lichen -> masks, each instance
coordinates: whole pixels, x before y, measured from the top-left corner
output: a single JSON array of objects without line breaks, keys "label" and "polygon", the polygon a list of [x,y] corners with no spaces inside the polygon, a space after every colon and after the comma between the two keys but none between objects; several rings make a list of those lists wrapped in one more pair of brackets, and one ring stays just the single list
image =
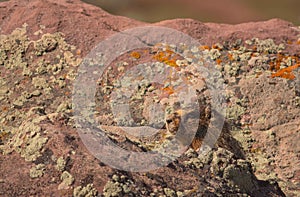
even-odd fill
[{"label": "lichen", "polygon": [[241,119],[241,117],[244,113],[245,115],[246,109],[240,105],[236,104],[233,105],[227,108],[226,114],[226,118],[228,118],[230,120],[237,120]]},{"label": "lichen", "polygon": [[62,36],[58,36],[55,34],[44,34],[41,39],[34,43],[35,50],[36,50],[35,54],[38,55],[42,55],[47,52],[51,52],[51,51],[55,50],[58,45],[58,39]]},{"label": "lichen", "polygon": [[173,197],[177,196],[175,191],[169,188],[165,188],[163,189],[166,196],[169,197]]},{"label": "lichen", "polygon": [[20,153],[21,157],[22,157],[27,161],[35,161],[40,155],[41,157],[41,152],[48,139],[47,137],[43,137],[43,131],[41,127],[36,123],[31,121],[26,121],[18,128],[13,130],[12,132],[13,136],[5,146],[3,151],[6,155],[7,154],[13,151]]},{"label": "lichen", "polygon": [[24,68],[22,67],[27,66],[27,62],[23,60],[25,52],[29,46],[30,42],[26,34],[26,30],[27,24],[24,24],[23,27],[15,29],[10,35],[0,35],[0,65],[4,65],[6,69],[13,69],[17,67],[19,67]]},{"label": "lichen", "polygon": [[93,184],[88,184],[88,185],[84,187],[80,186],[76,187],[73,192],[73,196],[76,197],[94,197],[98,196],[98,192],[93,186]]},{"label": "lichen", "polygon": [[120,196],[132,193],[132,189],[134,186],[133,181],[128,179],[124,176],[113,175],[112,180],[107,182],[105,186],[104,185],[103,195],[106,197],[111,197]]},{"label": "lichen", "polygon": [[65,161],[63,157],[59,157],[56,162],[56,169],[60,171],[64,171],[66,166],[66,159]]},{"label": "lichen", "polygon": [[279,77],[288,79],[292,80],[295,79],[295,74],[294,76],[293,71],[300,67],[300,64],[296,64],[292,66],[290,66],[286,68],[281,69],[275,73],[272,74],[271,77]]},{"label": "lichen", "polygon": [[62,187],[67,187],[73,184],[75,179],[74,178],[68,171],[65,171],[61,174],[60,179],[62,182],[60,185]]},{"label": "lichen", "polygon": [[199,154],[198,156],[197,152],[194,151],[196,150],[190,149],[185,153],[188,156],[189,160],[185,161],[184,164],[191,167],[199,169],[203,168],[204,166],[209,164],[211,161],[213,157],[212,151],[210,151],[205,154]]},{"label": "lichen", "polygon": [[44,175],[45,169],[45,165],[43,164],[39,164],[35,166],[30,169],[30,176],[31,178],[35,178],[42,177]]}]

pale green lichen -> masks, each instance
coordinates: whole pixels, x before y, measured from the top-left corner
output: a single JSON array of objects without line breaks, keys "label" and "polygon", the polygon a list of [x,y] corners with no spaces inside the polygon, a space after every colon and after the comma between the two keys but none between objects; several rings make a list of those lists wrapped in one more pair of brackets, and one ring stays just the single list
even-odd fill
[{"label": "pale green lichen", "polygon": [[65,161],[63,157],[59,157],[56,162],[56,169],[60,171],[64,171],[66,166],[66,159]]},{"label": "pale green lichen", "polygon": [[235,104],[235,105],[228,107],[226,113],[226,117],[230,120],[235,120],[233,121],[239,120],[242,115],[246,112],[246,109],[243,107],[239,105]]},{"label": "pale green lichen", "polygon": [[106,197],[111,197],[120,196],[132,193],[132,191],[131,191],[134,186],[133,181],[129,180],[127,180],[125,176],[123,176],[113,175],[112,180],[107,182],[105,186],[104,185],[103,195]]},{"label": "pale green lichen", "polygon": [[224,74],[230,77],[236,77],[238,75],[241,68],[241,66],[242,64],[238,62],[233,62],[230,64],[225,64],[224,67]]},{"label": "pale green lichen", "polygon": [[275,44],[274,40],[273,39],[269,39],[261,40],[257,38],[252,39],[252,41],[255,46],[257,46],[257,51],[260,53],[264,53],[264,52],[272,54],[274,54],[282,52],[283,48],[284,50],[285,48],[284,44],[278,44],[280,45]]},{"label": "pale green lichen", "polygon": [[35,166],[30,169],[30,176],[31,178],[35,178],[42,177],[44,175],[45,169],[45,165],[43,164],[39,164]]},{"label": "pale green lichen", "polygon": [[112,197],[119,196],[121,195],[123,190],[122,187],[121,185],[120,187],[120,183],[116,182],[108,181],[105,186],[104,189],[104,193],[102,194],[106,197]]},{"label": "pale green lichen", "polygon": [[209,164],[211,161],[213,156],[212,151],[210,151],[205,154],[200,154],[198,155],[193,149],[189,149],[186,153],[186,154],[189,158],[189,160],[185,161],[184,164],[191,167],[199,169],[204,167],[204,166]]},{"label": "pale green lichen", "polygon": [[62,182],[59,187],[62,189],[64,189],[73,184],[75,179],[74,178],[68,171],[64,171],[60,176],[60,179]]},{"label": "pale green lichen", "polygon": [[163,189],[166,196],[169,197],[173,197],[177,196],[175,191],[169,188],[165,188]]},{"label": "pale green lichen", "polygon": [[[222,176],[225,168],[229,165],[234,156],[235,155],[231,152],[227,150],[222,148],[218,148],[217,150],[213,152],[213,154],[210,167],[210,171],[215,175],[217,175]],[[223,165],[220,165],[221,164]]]},{"label": "pale green lichen", "polygon": [[49,87],[49,85],[48,81],[44,78],[38,77],[34,77],[32,80],[32,84],[33,84],[35,88],[40,89],[44,89],[48,87]]},{"label": "pale green lichen", "polygon": [[3,153],[7,154],[15,150],[17,152],[27,161],[35,161],[40,155],[41,157],[41,152],[45,144],[48,140],[48,138],[46,137],[42,137],[42,128],[35,123],[34,123],[30,121],[26,122],[17,129],[14,129],[12,133],[14,134],[14,135],[10,141],[4,147]]},{"label": "pale green lichen", "polygon": [[7,69],[12,69],[17,67],[21,67],[22,69],[25,65],[26,67],[28,63],[23,60],[25,52],[29,46],[30,42],[26,34],[26,29],[27,25],[25,23],[22,28],[18,28],[13,31],[10,35],[0,35],[0,65],[4,65]]},{"label": "pale green lichen", "polygon": [[44,53],[53,51],[58,45],[58,39],[62,36],[58,36],[54,34],[44,34],[41,39],[34,43],[34,46],[36,50],[35,54],[38,55],[43,55]]},{"label": "pale green lichen", "polygon": [[76,197],[96,197],[98,195],[98,191],[93,187],[93,184],[88,184],[88,185],[84,187],[80,186],[76,187],[73,192],[73,196]]}]

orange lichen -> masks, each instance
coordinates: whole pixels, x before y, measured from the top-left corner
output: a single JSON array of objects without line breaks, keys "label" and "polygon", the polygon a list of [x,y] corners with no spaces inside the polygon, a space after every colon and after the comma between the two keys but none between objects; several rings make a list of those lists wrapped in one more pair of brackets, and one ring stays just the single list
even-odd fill
[{"label": "orange lichen", "polygon": [[255,51],[256,53],[257,49],[257,46],[253,45],[255,46],[252,46],[252,51]]},{"label": "orange lichen", "polygon": [[174,52],[168,49],[165,51],[161,51],[156,53],[153,58],[172,67],[178,68],[179,67],[176,62],[176,58],[174,57],[172,56],[174,56]]},{"label": "orange lichen", "polygon": [[3,112],[8,110],[8,107],[7,106],[3,106],[1,110]]},{"label": "orange lichen", "polygon": [[233,61],[234,59],[232,54],[228,53],[228,57],[230,61]]},{"label": "orange lichen", "polygon": [[221,48],[220,47],[216,45],[212,45],[213,50],[214,49],[221,50]]},{"label": "orange lichen", "polygon": [[71,92],[70,91],[66,91],[65,94],[67,96],[71,95]]},{"label": "orange lichen", "polygon": [[295,75],[291,72],[294,70],[300,67],[300,64],[296,64],[292,66],[290,66],[286,68],[281,69],[275,73],[274,72],[271,76],[272,78],[277,77],[285,78],[288,79],[292,80],[295,79]]},{"label": "orange lichen", "polygon": [[4,141],[9,135],[9,133],[5,131],[4,132],[0,132],[0,141]]},{"label": "orange lichen", "polygon": [[257,72],[256,74],[256,78],[257,78],[264,73],[261,72]]},{"label": "orange lichen", "polygon": [[222,60],[220,59],[216,59],[216,62],[219,66],[222,62]]},{"label": "orange lichen", "polygon": [[141,58],[141,54],[138,52],[133,52],[129,55],[132,57],[136,59],[137,59]]},{"label": "orange lichen", "polygon": [[274,62],[271,62],[269,63],[270,67],[269,69],[270,71],[275,70],[275,66]]},{"label": "orange lichen", "polygon": [[283,61],[284,57],[285,56],[279,53],[277,55],[276,62],[275,60],[274,65],[272,69],[272,70],[276,70],[276,71],[280,70],[281,62]]},{"label": "orange lichen", "polygon": [[251,57],[256,57],[258,56],[254,53],[251,53]]},{"label": "orange lichen", "polygon": [[78,49],[77,48],[76,53],[77,56],[81,55],[81,53],[82,53],[80,49]]},{"label": "orange lichen", "polygon": [[286,56],[282,54],[278,53],[277,56],[276,60],[274,61],[269,62],[270,67],[269,70],[272,71],[279,71],[282,63],[286,64],[285,63],[285,61],[289,58],[291,58],[292,62],[292,63],[296,64],[300,64],[299,57],[295,56]]},{"label": "orange lichen", "polygon": [[204,45],[199,47],[201,48],[199,49],[204,50],[210,50],[210,47],[206,45]]},{"label": "orange lichen", "polygon": [[171,86],[163,88],[162,87],[163,92],[164,92],[168,95],[170,95],[174,93],[175,92],[173,88],[174,87],[169,87]]}]

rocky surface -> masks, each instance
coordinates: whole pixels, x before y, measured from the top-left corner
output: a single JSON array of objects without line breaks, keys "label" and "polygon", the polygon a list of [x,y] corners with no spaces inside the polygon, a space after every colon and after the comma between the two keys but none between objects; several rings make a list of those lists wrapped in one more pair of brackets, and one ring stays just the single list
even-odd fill
[{"label": "rocky surface", "polygon": [[[300,149],[299,145],[300,119],[300,92],[299,75],[300,29],[292,24],[278,19],[262,22],[233,25],[204,23],[188,19],[164,21],[152,25],[174,28],[187,34],[196,39],[202,44],[196,50],[213,60],[226,85],[226,123],[215,147],[206,154],[199,154],[195,151],[199,148],[211,114],[209,98],[205,92],[205,85],[199,85],[199,89],[204,90],[197,99],[204,102],[199,109],[202,113],[199,123],[201,132],[197,135],[189,149],[179,158],[167,166],[144,173],[119,171],[108,166],[97,159],[86,149],[77,132],[73,114],[72,98],[72,87],[77,74],[78,67],[87,54],[101,41],[116,33],[129,28],[150,25],[130,19],[111,15],[98,8],[76,0],[42,1],[9,1],[0,4],[0,105],[1,109],[0,120],[0,195],[7,196],[182,196],[299,196],[300,184]],[[141,152],[146,151],[171,138],[178,125],[177,118],[179,111],[172,104],[172,98],[176,93],[171,86],[162,87],[151,84],[142,85],[132,100],[133,116],[140,126],[149,125],[153,127],[161,123],[166,125],[162,127],[160,135],[153,141],[143,141],[116,129],[116,125],[129,126],[113,119],[107,105],[107,98],[110,94],[110,85],[118,81],[112,75],[118,76],[135,64],[153,57],[158,62],[177,69],[184,74],[191,65],[167,50],[167,45],[160,52],[151,47],[147,50],[136,50],[122,56],[113,62],[111,70],[107,70],[107,78],[99,82],[98,91],[99,95],[97,119],[110,138],[121,147]],[[151,123],[145,106],[156,99],[161,103],[168,102],[171,111],[165,120],[155,119]],[[189,80],[200,82],[197,72],[191,71]]]}]

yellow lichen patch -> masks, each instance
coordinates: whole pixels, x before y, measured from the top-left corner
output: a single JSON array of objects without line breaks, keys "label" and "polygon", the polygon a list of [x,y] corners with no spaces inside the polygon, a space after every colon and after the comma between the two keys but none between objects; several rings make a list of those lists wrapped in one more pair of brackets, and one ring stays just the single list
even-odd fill
[{"label": "yellow lichen patch", "polygon": [[129,55],[132,57],[136,59],[137,59],[141,58],[141,54],[138,52],[133,52]]},{"label": "yellow lichen patch", "polygon": [[271,76],[272,78],[277,77],[279,77],[293,80],[294,78],[295,80],[295,75],[291,72],[294,70],[300,67],[300,64],[295,64],[297,65],[290,66],[286,68],[282,69],[281,69],[275,73],[274,72]]}]

